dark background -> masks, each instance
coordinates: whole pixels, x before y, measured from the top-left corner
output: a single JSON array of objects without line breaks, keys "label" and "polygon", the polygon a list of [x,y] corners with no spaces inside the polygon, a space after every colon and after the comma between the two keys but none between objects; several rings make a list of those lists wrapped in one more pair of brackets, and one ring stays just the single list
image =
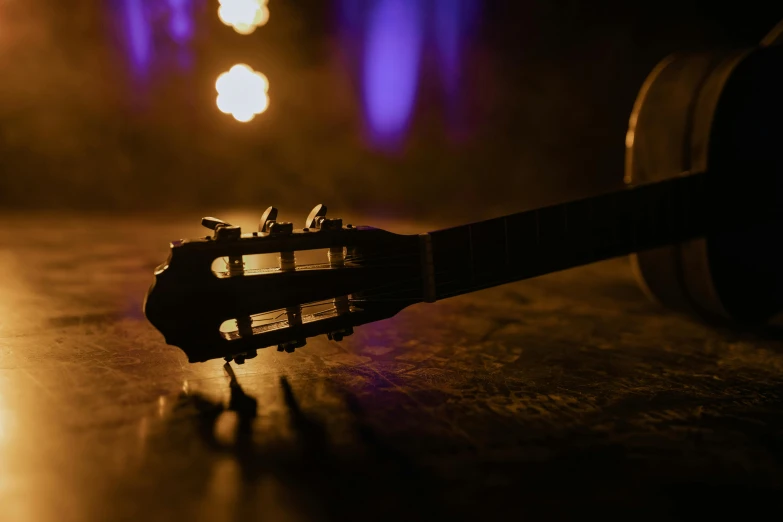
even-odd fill
[{"label": "dark background", "polygon": [[[196,25],[189,70],[159,64],[143,86],[130,75],[114,0],[0,2],[0,209],[119,211],[185,210],[207,214],[228,207],[260,210],[273,203],[293,220],[318,201],[328,203],[339,213],[437,218],[442,221],[476,219],[615,188],[621,184],[625,127],[638,89],[656,63],[674,50],[753,45],[783,17],[783,5],[771,2],[676,2],[482,1],[464,56],[463,122],[457,133],[446,129],[442,90],[425,57],[412,127],[402,148],[392,152],[374,148],[364,136],[358,72],[341,40],[335,2],[318,0],[270,1],[270,23],[248,36],[239,36],[215,17],[217,1],[194,1]],[[246,125],[216,111],[214,79],[236,62],[245,62],[269,76],[271,109]]]}]

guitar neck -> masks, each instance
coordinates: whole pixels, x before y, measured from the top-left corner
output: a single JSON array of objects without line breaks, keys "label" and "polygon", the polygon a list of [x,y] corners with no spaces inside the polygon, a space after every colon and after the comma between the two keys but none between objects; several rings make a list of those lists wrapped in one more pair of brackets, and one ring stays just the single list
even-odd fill
[{"label": "guitar neck", "polygon": [[429,236],[432,263],[425,278],[425,300],[441,299],[481,289],[661,246],[701,236],[715,229],[753,218],[753,198],[731,192],[731,205],[725,205],[729,190],[719,189],[706,173],[697,173],[588,198],[433,232]]}]

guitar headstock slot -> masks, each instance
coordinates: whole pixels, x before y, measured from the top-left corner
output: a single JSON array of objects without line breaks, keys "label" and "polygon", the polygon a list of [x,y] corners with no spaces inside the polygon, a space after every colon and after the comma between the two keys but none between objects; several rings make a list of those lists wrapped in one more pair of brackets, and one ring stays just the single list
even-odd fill
[{"label": "guitar headstock slot", "polygon": [[281,253],[267,253],[243,255],[224,256],[216,258],[212,261],[211,270],[214,276],[220,278],[226,278],[240,276],[252,276],[273,274],[288,270],[324,270],[349,266],[355,257],[348,254],[348,248],[338,246],[336,247],[300,250],[289,252],[287,258]]},{"label": "guitar headstock slot", "polygon": [[246,325],[242,325],[243,319],[232,319],[224,321],[220,327],[220,334],[226,341],[235,341],[277,330],[291,328],[303,324],[307,324],[334,318],[341,315],[357,312],[360,308],[350,304],[350,296],[343,296],[348,306],[342,310],[339,304],[344,299],[339,298],[310,303],[301,306],[301,312],[299,324],[292,324],[288,318],[288,310],[282,309],[252,315],[247,318]]}]

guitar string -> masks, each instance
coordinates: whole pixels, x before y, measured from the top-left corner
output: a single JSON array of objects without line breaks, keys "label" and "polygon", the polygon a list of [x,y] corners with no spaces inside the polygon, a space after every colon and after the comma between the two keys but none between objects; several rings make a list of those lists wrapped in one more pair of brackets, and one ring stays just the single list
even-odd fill
[{"label": "guitar string", "polygon": [[[384,262],[388,260],[404,258],[418,258],[421,256],[417,253],[408,253],[406,254],[398,254],[390,256],[385,256],[380,259]],[[349,256],[345,258],[346,262],[354,263],[377,259],[372,257],[364,256]],[[325,268],[329,267],[329,263],[309,263],[307,264],[297,265],[297,269],[312,269],[317,267],[321,267]],[[273,272],[280,269],[278,267],[264,267],[258,268],[245,269],[246,272],[253,271],[266,271]],[[411,266],[407,264],[401,264],[393,265],[385,263],[383,264],[374,264],[371,266],[386,268],[390,267]],[[230,264],[228,258],[224,256],[217,259],[223,260],[225,268],[224,272],[230,272]]]},{"label": "guitar string", "polygon": [[[397,287],[419,281],[421,278],[417,276],[372,287],[362,290],[362,292],[373,292],[373,295],[366,298],[356,299],[350,299],[351,302],[367,302],[376,300],[376,298],[400,292],[401,290],[397,289],[386,292],[377,293],[378,290],[392,286]],[[301,308],[307,308],[317,306],[322,306],[331,302],[331,299],[328,299],[320,301],[301,305]],[[250,314],[253,315],[260,315],[271,314],[278,310],[274,310],[267,312],[263,312],[259,314]],[[410,298],[406,298],[403,300],[415,300]]]},{"label": "guitar string", "polygon": [[[420,281],[422,276],[416,276],[380,285],[362,290],[362,292],[371,292],[373,295],[356,299],[350,299],[350,303],[397,302],[418,302],[418,298],[384,298],[384,296],[397,294],[401,292],[399,286]],[[420,258],[419,253],[405,253],[381,257],[382,263],[373,265],[374,267],[381,268],[410,267],[410,263],[400,264],[391,264],[386,261],[393,259]],[[283,311],[273,318],[265,319],[256,316],[270,315],[279,310],[264,312],[260,314],[251,314],[250,318],[255,322],[266,322],[267,325],[283,321],[277,321],[288,312]],[[346,255],[346,262],[354,263],[378,259],[367,256],[359,255]],[[333,301],[329,299],[300,306],[301,309],[327,305]],[[314,317],[331,313],[337,308],[333,308],[310,314]],[[327,263],[303,264],[298,268],[321,267]],[[377,291],[391,286],[398,287],[393,290],[381,293]],[[228,257],[223,257],[225,268],[229,269]],[[447,281],[440,284],[447,284],[453,281]],[[271,266],[269,270],[275,270]],[[435,275],[443,273],[439,272]]]},{"label": "guitar string", "polygon": [[[406,302],[410,302],[414,304],[421,301],[415,298],[378,298],[379,296],[392,294],[400,291],[398,290],[375,295],[369,299],[350,299],[350,302],[360,305],[364,303]],[[260,322],[261,324],[252,326],[255,328],[265,326],[271,326],[271,325],[286,322],[278,320],[287,312],[279,313],[275,318],[265,320],[252,316],[260,316],[267,315],[283,310],[281,309],[271,311],[258,314],[251,314],[249,317],[253,323]],[[301,305],[301,308],[309,308],[319,306],[324,306],[333,303],[333,299],[329,299]],[[325,310],[308,315],[312,317],[317,317],[328,314],[334,313],[336,306],[329,309]],[[446,284],[457,281],[457,278],[443,282],[442,284]],[[414,281],[420,278],[413,278],[406,281]]]},{"label": "guitar string", "polygon": [[[389,301],[389,299],[383,300],[382,298],[387,295],[392,295],[401,291],[397,289],[387,292],[376,293],[382,289],[391,286],[397,287],[420,280],[420,276],[413,277],[380,285],[362,290],[362,292],[371,292],[375,294],[359,300],[352,300],[356,302],[372,302]],[[418,258],[420,254],[412,253],[406,253],[380,258],[384,261],[388,259],[401,258]],[[384,263],[373,265],[373,267],[382,268],[410,267],[410,264],[397,264]],[[349,262],[358,262],[373,258],[367,256],[354,255],[346,257]],[[308,264],[297,267],[304,269],[325,265],[325,263],[320,263],[316,264]],[[400,298],[392,300],[397,301],[415,301],[415,298]],[[458,280],[456,279],[448,281],[440,281],[437,285],[444,285]],[[229,268],[228,257],[222,257],[227,269]],[[308,307],[314,305],[303,305],[303,307]],[[435,275],[443,274],[439,272]],[[273,267],[269,270],[275,270]]]},{"label": "guitar string", "polygon": [[[417,298],[400,298],[384,299],[383,296],[388,295],[392,295],[401,291],[398,289],[392,291],[377,293],[371,296],[365,298],[349,299],[350,303],[395,302],[405,302],[403,301],[417,302]],[[364,290],[364,292],[375,290],[393,285],[397,286],[411,282],[415,282],[421,278],[416,277],[392,283],[381,285]],[[251,314],[250,317],[274,314],[276,312],[281,312],[275,317],[267,320],[275,321],[287,313],[284,309],[279,309],[257,314]],[[332,298],[320,301],[306,304],[300,306],[301,309],[327,305],[333,303]],[[310,315],[316,316],[331,312],[334,308],[319,312]],[[255,317],[254,321],[264,321],[259,317]],[[447,280],[444,284],[451,282]]]}]

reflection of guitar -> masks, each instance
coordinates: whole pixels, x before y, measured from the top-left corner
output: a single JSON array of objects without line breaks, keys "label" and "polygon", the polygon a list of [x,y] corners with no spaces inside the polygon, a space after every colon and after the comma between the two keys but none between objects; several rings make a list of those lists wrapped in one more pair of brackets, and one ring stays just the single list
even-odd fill
[{"label": "reflection of guitar", "polygon": [[[275,345],[287,352],[304,345],[306,338],[324,333],[336,341],[352,333],[355,326],[390,317],[413,303],[428,302],[637,251],[633,258],[644,287],[660,301],[675,308],[747,322],[763,322],[783,308],[783,251],[780,247],[783,199],[783,46],[776,46],[774,33],[758,48],[726,53],[684,54],[668,58],[655,69],[643,87],[632,115],[627,139],[626,190],[421,235],[403,236],[368,227],[354,227],[326,217],[326,207],[318,205],[308,217],[304,229],[294,230],[292,224],[278,221],[276,209],[270,207],[261,219],[258,233],[242,234],[240,228],[210,217],[201,222],[215,233],[208,237],[173,242],[169,260],[156,270],[156,279],[145,300],[145,314],[171,344],[181,347],[193,362],[223,357],[241,362],[255,355],[257,348]],[[279,254],[278,267],[252,270],[244,263],[257,254]],[[300,264],[305,251],[323,250],[322,264]],[[213,260],[226,258],[226,270],[212,271]]]}]

